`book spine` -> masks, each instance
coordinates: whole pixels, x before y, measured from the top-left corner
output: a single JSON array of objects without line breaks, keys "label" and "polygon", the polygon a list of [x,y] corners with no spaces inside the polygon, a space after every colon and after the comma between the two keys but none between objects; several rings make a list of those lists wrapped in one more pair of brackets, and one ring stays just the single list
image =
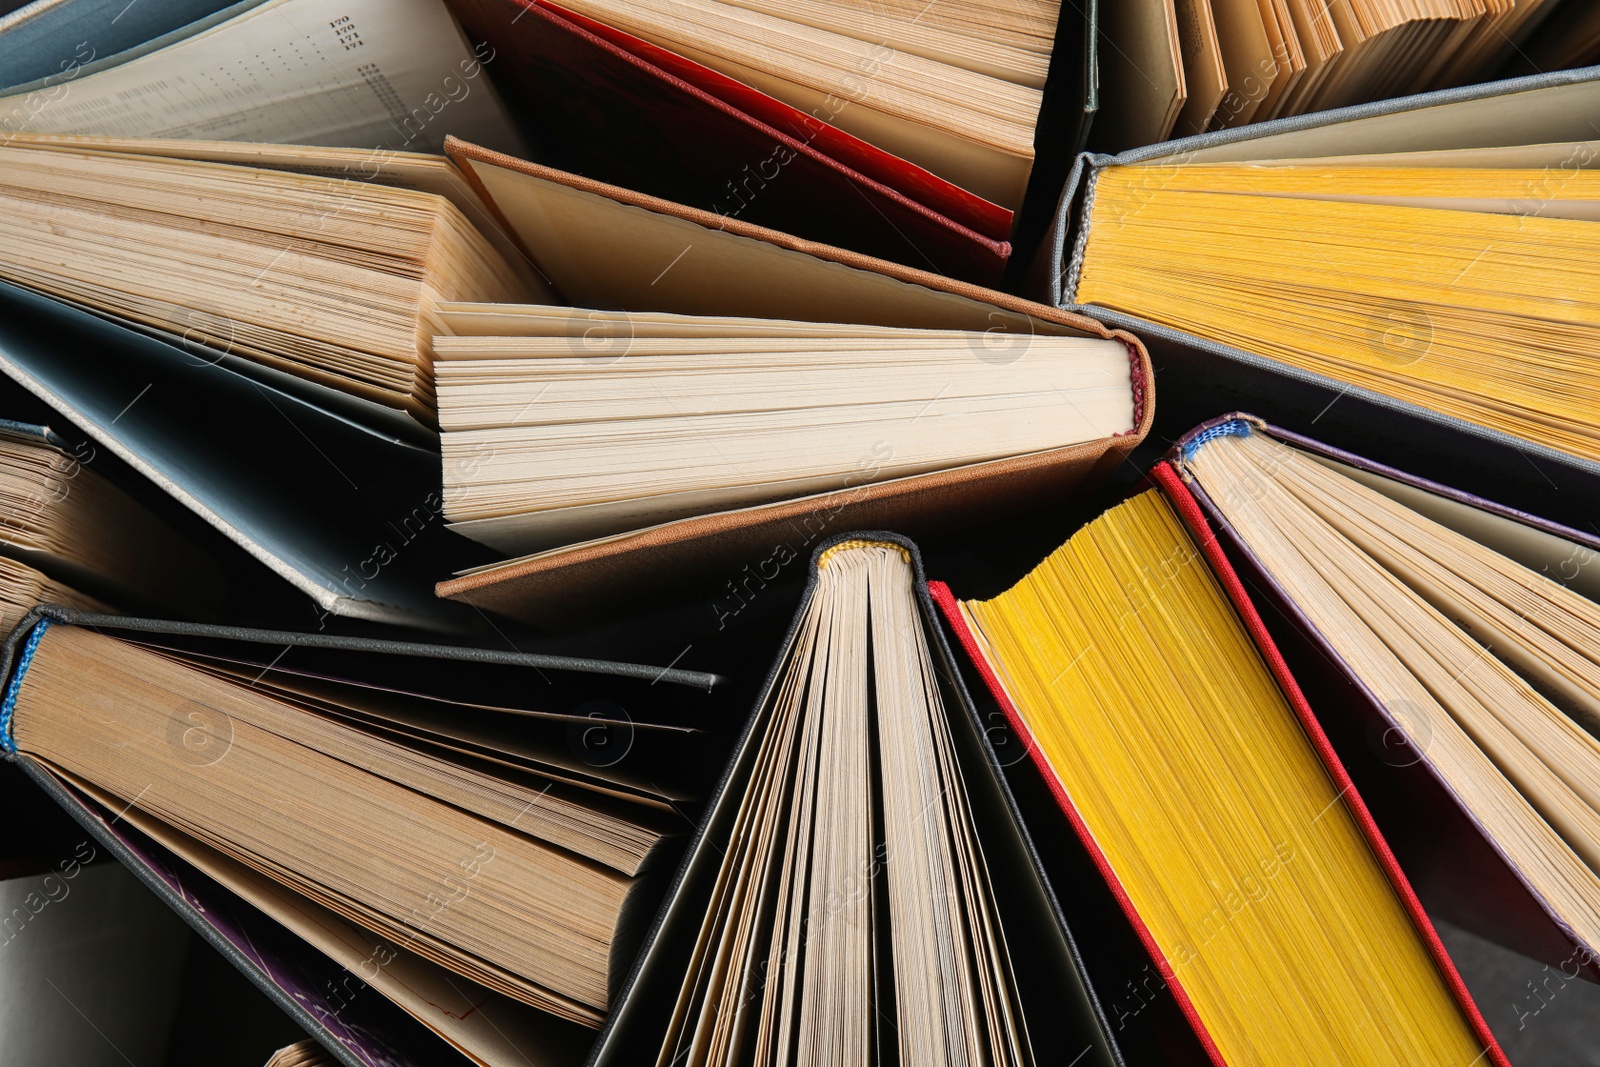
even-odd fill
[{"label": "book spine", "polygon": [[24,675],[31,663],[34,654],[51,621],[46,618],[40,618],[29,633],[19,654],[0,707],[0,749],[9,757],[14,757],[17,751],[11,728],[17,700]]},{"label": "book spine", "polygon": [[1009,726],[1022,741],[1028,755],[1042,775],[1058,805],[1123,911],[1184,1016],[1194,1031],[1207,1056],[1216,1067],[1228,1067],[1183,985],[1060,781],[1050,766],[978,643],[962,612],[958,601],[947,585],[934,581],[927,584],[929,594],[939,608],[957,639],[1005,715]]},{"label": "book spine", "polygon": [[[1229,436],[1248,436],[1252,430],[1252,424],[1242,416],[1235,416],[1207,424],[1197,432],[1181,441],[1176,450],[1184,461],[1189,461],[1201,447],[1213,440]],[[1208,525],[1203,533],[1209,537],[1210,531]],[[1201,531],[1194,530],[1191,525],[1191,531],[1200,536]]]},{"label": "book spine", "polygon": [[[1410,883],[1303,694],[1205,516],[1197,500],[1171,463],[1161,462],[1152,469],[1150,479],[1164,492],[1189,530],[1291,706],[1349,810],[1388,877],[1478,1039],[1484,1044],[1486,1060],[1497,1067],[1511,1067],[1507,1058],[1479,1010]],[[1222,422],[1189,439],[1183,447],[1185,456],[1212,438],[1251,432],[1249,424],[1240,419]]]},{"label": "book spine", "polygon": [[[1063,267],[1060,304],[1065,307],[1076,306],[1076,293],[1083,269],[1098,175],[1100,166],[1086,158],[1084,182],[1085,188],[1079,215],[1079,219],[1070,257]],[[1071,189],[1064,196],[1070,202]]]}]

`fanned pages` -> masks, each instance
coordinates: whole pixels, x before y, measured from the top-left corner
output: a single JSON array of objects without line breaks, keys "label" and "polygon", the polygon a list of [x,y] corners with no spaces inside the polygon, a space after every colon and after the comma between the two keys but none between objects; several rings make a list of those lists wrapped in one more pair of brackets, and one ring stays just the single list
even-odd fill
[{"label": "fanned pages", "polygon": [[[800,106],[776,85],[729,73],[708,54],[698,59],[550,0],[448,0],[469,35],[498,56],[489,71],[535,143],[541,163],[789,234],[982,284],[1000,283],[1011,255],[1014,212],[886,148],[874,122],[863,137],[840,127],[872,113],[873,96],[866,70],[842,71],[840,83],[822,103]],[[908,58],[926,71],[948,65],[965,81],[1027,79],[1021,86],[1035,92],[1048,63],[1051,32],[1055,3],[1021,2],[1048,14],[1052,24],[985,46],[988,38],[1014,27],[980,25],[986,4],[953,16],[825,0],[807,5],[753,3],[748,14],[790,24],[800,35],[786,45],[806,49],[808,37],[847,40],[880,65]],[[1039,202],[1054,202],[1069,152],[1079,144],[1084,112],[1051,118],[1076,100],[1041,110],[1045,166],[1032,182]],[[594,100],[607,100],[605,135],[597,137],[592,118]],[[746,41],[720,38],[708,43],[723,54],[739,53]],[[650,11],[637,5],[621,5],[628,26]],[[836,57],[809,49],[812,72]],[[1081,10],[1067,16],[1079,25],[1087,18]],[[747,14],[728,4],[724,10],[741,19]],[[693,5],[670,5],[686,13]]]},{"label": "fanned pages", "polygon": [[445,479],[444,512],[458,531],[507,552],[523,552],[609,535],[698,514],[1062,447],[1130,431],[1135,419],[1126,347],[1114,340],[1038,334],[991,355],[992,338],[982,332],[818,324],[780,320],[614,314],[565,308],[444,306],[444,323],[461,335],[435,337]]},{"label": "fanned pages", "polygon": [[1391,880],[1388,855],[1339,765],[1324,762],[1317,735],[1311,735],[1165,496],[1151,489],[1091,522],[1012,589],[993,599],[959,604],[977,651],[1076,830],[1093,852],[1217,1065],[1301,1063],[1468,1065],[1505,1062],[1473,1007],[1454,995],[1458,981],[1406,887]]},{"label": "fanned pages", "polygon": [[[1287,0],[1132,0],[1107,18],[1106,107],[1123,121],[1103,128],[1097,138],[1102,149],[1118,151],[1164,140],[1170,135],[1185,136],[1500,77],[1501,67],[1559,6],[1575,11],[1584,0],[1579,0],[1443,0],[1342,0],[1336,3]],[[1177,85],[1181,91],[1186,83],[1196,88],[1180,119],[1161,87]],[[1541,65],[1542,71],[1577,64],[1569,61]],[[1166,37],[1179,37],[1182,50],[1169,47]]]},{"label": "fanned pages", "polygon": [[815,588],[784,662],[748,789],[742,801],[658,1062],[664,1065],[900,1062],[910,1064],[1027,1064],[1035,1062],[1020,1004],[1006,939],[1027,933],[1001,930],[991,895],[991,872],[969,818],[969,800],[913,588],[913,571],[903,548],[883,542],[843,541],[820,556]]},{"label": "fanned pages", "polygon": [[1002,510],[1102,475],[1146,433],[1153,411],[1147,357],[1138,340],[1077,315],[785,235],[453,141],[448,151],[570,306],[443,304],[437,363],[443,395],[444,512],[457,532],[521,556],[458,573],[438,594],[549,626],[566,626],[720,566],[730,552],[771,552],[779,530],[814,531],[854,524],[918,533],[946,520]]},{"label": "fanned pages", "polygon": [[1355,677],[1383,704],[1399,743],[1431,767],[1563,929],[1582,946],[1600,946],[1600,743],[1591,731],[1600,725],[1600,605],[1393,498],[1342,469],[1274,439],[1240,418],[1197,436],[1183,449],[1183,469],[1201,488],[1234,532]]},{"label": "fanned pages", "polygon": [[[205,655],[138,643],[79,627],[42,621],[29,634],[6,700],[6,745],[133,808],[415,954],[513,999],[593,1027],[602,1019],[636,933],[640,872],[665,834],[661,813],[577,781],[541,776],[377,725],[392,711],[399,695],[357,683],[312,682],[302,675],[279,676],[271,662],[246,673]],[[428,718],[447,724],[454,714],[472,720],[472,706],[442,705]],[[505,708],[493,714],[530,716]]]},{"label": "fanned pages", "polygon": [[111,604],[123,607],[156,605],[189,613],[202,613],[223,595],[221,575],[212,561],[111,481],[82,461],[92,457],[93,449],[72,451],[45,427],[0,421],[0,620],[7,630],[37,603],[58,603],[94,611]]},{"label": "fanned pages", "polygon": [[541,293],[539,277],[527,263],[526,256],[496,223],[485,204],[450,160],[442,155],[417,151],[382,151],[324,146],[143,137],[125,137],[12,132],[4,139],[10,147],[151,157],[235,165],[317,175],[342,181],[398,188],[441,196],[455,206],[483,235],[518,276],[519,283]]},{"label": "fanned pages", "polygon": [[931,17],[923,4],[862,4],[838,0],[812,0],[799,4],[759,0],[640,0],[564,0],[558,7],[629,33],[768,94],[1008,209],[1020,207],[1032,165],[1042,91],[1061,6],[1058,0],[990,0],[962,5],[961,14]]},{"label": "fanned pages", "polygon": [[265,1067],[333,1067],[337,1062],[314,1041],[307,1039],[277,1050],[266,1062]]},{"label": "fanned pages", "polygon": [[88,611],[102,612],[109,610],[108,606],[26,565],[8,557],[0,557],[0,629],[10,632],[33,607],[43,604],[57,604]]},{"label": "fanned pages", "polygon": [[1600,332],[1594,293],[1595,249],[1600,241],[1600,176],[1582,167],[1582,145],[1557,165],[1500,169],[1490,158],[1471,166],[1382,165],[1382,155],[1351,163],[1172,164],[1106,167],[1096,173],[1072,300],[1142,317],[1314,373],[1594,461],[1600,460],[1600,377],[1590,356]]},{"label": "fanned pages", "polygon": [[[592,1034],[580,1025],[557,1021],[449,971],[390,940],[375,939],[369,931],[172,827],[75,779],[67,784],[95,800],[116,824],[130,826],[250,906],[257,909],[343,969],[350,984],[340,991],[347,997],[357,996],[355,981],[384,996],[461,1052],[475,1067],[572,1067]],[[321,1051],[314,1042],[306,1041],[304,1052]]]},{"label": "fanned pages", "polygon": [[434,421],[429,339],[437,330],[433,306],[442,299],[518,300],[544,294],[492,246],[454,204],[439,195],[303,173],[99,150],[34,149],[19,139],[0,149],[0,229],[7,252],[0,278],[177,336],[200,361],[235,355],[406,412],[425,424]]}]

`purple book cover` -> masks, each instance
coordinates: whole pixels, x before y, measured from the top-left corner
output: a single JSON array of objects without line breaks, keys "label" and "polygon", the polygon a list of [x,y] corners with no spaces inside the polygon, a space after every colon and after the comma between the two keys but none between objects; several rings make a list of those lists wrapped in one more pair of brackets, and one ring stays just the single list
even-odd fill
[{"label": "purple book cover", "polygon": [[165,887],[167,902],[204,936],[209,927],[213,944],[259,985],[263,980],[273,988],[265,991],[302,1023],[317,1039],[347,1063],[364,1067],[429,1067],[466,1062],[442,1046],[405,1013],[351,973],[135,829],[106,816],[97,805],[56,784],[95,825],[90,827],[134,872]]},{"label": "purple book cover", "polygon": [[1238,534],[1210,496],[1184,470],[1183,458],[1213,437],[1228,433],[1259,432],[1290,446],[1509,519],[1600,552],[1600,539],[1400,471],[1272,426],[1253,416],[1235,413],[1199,425],[1174,444],[1172,458],[1254,597],[1272,609],[1261,612],[1326,732],[1427,909],[1504,946],[1574,974],[1600,982],[1600,946],[1586,945],[1533,888],[1472,814],[1383,702],[1363,683]]}]

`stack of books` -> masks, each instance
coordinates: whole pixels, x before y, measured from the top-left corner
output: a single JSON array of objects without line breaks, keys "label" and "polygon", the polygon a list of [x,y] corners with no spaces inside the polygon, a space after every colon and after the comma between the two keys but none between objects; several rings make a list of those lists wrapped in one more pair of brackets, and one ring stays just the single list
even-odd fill
[{"label": "stack of books", "polygon": [[[1154,3],[554,0],[252,0],[124,8],[98,0],[38,0],[0,18],[0,716],[0,755],[29,804],[59,807],[306,1031],[240,1054],[271,1065],[1218,1064],[1460,1065],[1559,1062],[1501,1010],[1518,965],[1600,981],[1600,430],[1593,131],[1600,67],[1473,85],[1539,55],[1582,63],[1600,31],[1576,3]],[[1455,952],[1473,934],[1499,946],[1501,972]]]}]

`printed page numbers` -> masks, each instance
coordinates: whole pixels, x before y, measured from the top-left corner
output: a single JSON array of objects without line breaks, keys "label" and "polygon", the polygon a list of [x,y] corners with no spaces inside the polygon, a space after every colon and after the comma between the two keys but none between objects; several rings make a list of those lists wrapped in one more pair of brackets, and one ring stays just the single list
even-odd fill
[{"label": "printed page numbers", "polygon": [[337,41],[346,52],[362,47],[363,43],[352,19],[348,16],[343,16],[329,23],[330,28],[334,31]]}]

